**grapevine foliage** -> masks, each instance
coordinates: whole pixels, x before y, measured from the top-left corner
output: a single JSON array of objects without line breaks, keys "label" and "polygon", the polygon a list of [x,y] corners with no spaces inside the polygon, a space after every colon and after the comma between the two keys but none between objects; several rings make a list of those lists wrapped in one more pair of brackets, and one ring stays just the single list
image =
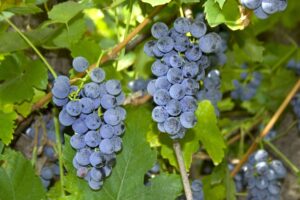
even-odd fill
[{"label": "grapevine foliage", "polygon": [[[295,133],[300,130],[300,95],[299,91],[300,57],[299,48],[300,40],[298,32],[300,2],[295,0],[187,0],[173,1],[169,0],[103,1],[96,0],[70,1],[28,0],[18,1],[0,0],[0,200],[11,200],[72,199],[183,200],[189,198],[189,186],[194,200],[235,200],[244,197],[248,199],[296,199],[300,195],[284,182],[293,182],[299,175],[298,157],[299,135]],[[182,157],[173,150],[181,146]],[[188,182],[182,182],[184,175],[183,170],[188,176]]]}]

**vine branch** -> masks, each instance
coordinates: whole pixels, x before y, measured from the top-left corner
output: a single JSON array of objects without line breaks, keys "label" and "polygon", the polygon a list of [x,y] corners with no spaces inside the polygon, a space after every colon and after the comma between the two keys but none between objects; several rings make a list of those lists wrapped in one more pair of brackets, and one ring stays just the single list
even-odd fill
[{"label": "vine branch", "polygon": [[299,89],[300,87],[300,79],[299,79],[289,93],[285,99],[272,117],[268,124],[267,124],[263,130],[260,134],[252,144],[236,166],[231,173],[231,177],[233,177],[238,173],[240,169],[248,159],[249,156],[256,150],[259,143],[269,132],[272,128],[281,115],[289,104],[289,103]]},{"label": "vine branch", "polygon": [[[126,38],[115,47],[108,53],[104,55],[101,59],[99,63],[100,65],[107,62],[112,59],[116,57],[119,52],[138,34],[151,20],[155,15],[163,9],[166,5],[160,5],[162,6],[157,6],[149,15],[149,16],[144,19],[143,22],[138,25],[132,32],[128,34]],[[31,112],[35,111],[39,109],[45,105],[50,101],[52,97],[52,93],[50,92],[42,98],[36,103],[33,106]],[[80,73],[73,79],[69,81],[72,83],[77,80],[77,78],[83,77],[86,73]],[[96,67],[96,64],[94,64],[89,67],[89,69],[92,69]]]},{"label": "vine branch", "polygon": [[176,140],[173,144],[173,146],[176,156],[179,167],[180,172],[182,179],[183,184],[186,198],[188,200],[193,200],[192,195],[191,189],[187,173],[186,171],[183,157],[180,143],[177,141]]}]

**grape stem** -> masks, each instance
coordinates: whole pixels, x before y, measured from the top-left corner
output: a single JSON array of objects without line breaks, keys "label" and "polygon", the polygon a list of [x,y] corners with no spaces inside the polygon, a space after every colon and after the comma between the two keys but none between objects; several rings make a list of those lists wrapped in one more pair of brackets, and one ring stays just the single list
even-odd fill
[{"label": "grape stem", "polygon": [[264,140],[263,142],[274,152],[276,153],[279,158],[280,156],[280,159],[284,161],[295,174],[298,174],[300,172],[299,170],[287,157],[278,149],[269,141]]},{"label": "grape stem", "polygon": [[173,146],[176,156],[179,167],[180,172],[184,188],[185,194],[187,200],[193,200],[192,195],[191,189],[188,177],[185,166],[183,157],[180,143],[177,141],[176,140],[173,144]]},{"label": "grape stem", "polygon": [[[59,122],[56,116],[58,115],[54,115],[53,119],[54,121],[55,132],[56,140],[56,144],[58,156],[59,163],[60,177],[60,178],[61,196],[63,197],[65,196],[64,189],[64,179],[63,162],[63,157],[61,141],[60,127]],[[57,113],[57,111],[55,107],[54,109],[54,113]]]},{"label": "grape stem", "polygon": [[26,35],[22,33],[20,29],[12,22],[6,17],[5,16],[3,17],[8,24],[21,36],[24,40],[35,52],[46,66],[50,72],[53,76],[55,78],[57,78],[57,74],[56,73],[52,67],[45,58],[40,52],[34,45],[26,36]]},{"label": "grape stem", "polygon": [[265,127],[260,134],[252,144],[236,166],[231,173],[232,178],[233,177],[238,173],[240,169],[248,159],[249,156],[257,149],[258,145],[263,138],[267,135],[274,125],[286,108],[289,104],[289,103],[300,88],[300,79],[299,79],[289,93],[285,99],[272,117],[268,123]]}]

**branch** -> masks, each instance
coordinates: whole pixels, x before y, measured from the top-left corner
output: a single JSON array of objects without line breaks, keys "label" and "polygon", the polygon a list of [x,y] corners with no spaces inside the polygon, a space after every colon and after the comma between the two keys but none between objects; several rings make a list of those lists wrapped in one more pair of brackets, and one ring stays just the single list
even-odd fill
[{"label": "branch", "polygon": [[281,115],[289,104],[289,103],[295,95],[299,89],[300,87],[300,79],[299,79],[289,93],[278,109],[273,116],[269,122],[265,127],[258,137],[256,139],[249,148],[246,153],[239,162],[231,173],[232,178],[233,177],[238,173],[240,169],[248,159],[249,156],[256,150],[259,143],[269,132],[272,128]]},{"label": "branch", "polygon": [[185,166],[181,149],[180,143],[177,141],[176,140],[173,144],[173,146],[176,156],[179,167],[180,173],[181,175],[184,188],[185,194],[187,200],[193,200],[192,195],[191,189],[187,173],[185,167]]},{"label": "branch", "polygon": [[[151,19],[166,6],[164,5],[163,5],[156,7],[149,15],[149,16],[145,18],[143,22],[138,25],[125,39],[114,48],[113,47],[112,51],[102,57],[100,64],[106,63],[107,62],[112,59],[116,57],[119,52],[139,33],[149,22],[150,24]],[[35,111],[39,109],[45,105],[50,101],[52,97],[52,93],[50,91],[48,94],[41,99],[35,104],[33,106],[31,112]],[[77,80],[77,78],[83,77],[86,74],[84,73],[80,73],[73,79],[69,81],[72,83]],[[95,63],[88,68],[91,69],[97,67]]]}]

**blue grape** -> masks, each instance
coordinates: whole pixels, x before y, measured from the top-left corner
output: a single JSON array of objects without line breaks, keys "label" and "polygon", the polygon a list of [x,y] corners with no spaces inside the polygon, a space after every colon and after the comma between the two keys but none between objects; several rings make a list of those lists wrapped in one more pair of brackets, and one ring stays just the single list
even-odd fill
[{"label": "blue grape", "polygon": [[90,170],[86,167],[79,167],[77,170],[76,175],[81,178],[82,178],[86,177],[89,171]]},{"label": "blue grape", "polygon": [[83,136],[79,134],[76,134],[72,136],[70,140],[70,143],[73,148],[77,149],[81,149],[85,147],[86,145],[85,141]]},{"label": "blue grape", "polygon": [[84,85],[84,93],[86,96],[87,97],[95,99],[96,98],[100,95],[100,88],[98,84],[93,82],[91,82]]},{"label": "blue grape", "polygon": [[194,112],[197,108],[197,100],[192,96],[187,96],[183,97],[180,101],[181,107],[183,112]]},{"label": "blue grape", "polygon": [[261,6],[256,9],[254,11],[255,16],[260,19],[266,19],[270,16],[266,13],[265,13]]},{"label": "blue grape", "polygon": [[257,8],[261,5],[262,1],[263,0],[242,0],[241,2],[243,5],[249,9],[252,9],[253,10]]},{"label": "blue grape", "polygon": [[103,82],[105,78],[105,73],[103,69],[99,68],[94,68],[90,73],[91,80],[94,82],[99,83]]},{"label": "blue grape", "polygon": [[198,82],[193,79],[189,78],[185,79],[184,79],[181,84],[186,95],[195,95],[198,90],[199,90],[200,86]]},{"label": "blue grape", "polygon": [[116,107],[115,108],[115,109],[118,113],[119,117],[120,115],[121,120],[125,120],[126,119],[126,115],[127,113],[125,109],[119,106],[118,106]]},{"label": "blue grape", "polygon": [[278,10],[280,11],[284,11],[287,7],[287,0],[279,0],[278,5]]},{"label": "blue grape", "polygon": [[182,33],[183,33],[183,34],[188,32],[190,31],[191,23],[187,18],[179,17],[181,18],[177,18],[174,22],[174,28],[177,32]]},{"label": "blue grape", "polygon": [[157,22],[154,24],[153,25],[151,29],[152,36],[157,39],[161,38],[162,37],[167,36],[168,32],[168,26],[165,24],[161,22]]},{"label": "blue grape", "polygon": [[187,128],[191,128],[194,127],[197,121],[194,113],[192,112],[185,112],[181,114],[180,117],[180,121],[183,127]]},{"label": "blue grape", "polygon": [[[187,49],[190,45],[190,42],[188,37],[184,35],[178,35],[172,38],[174,38],[174,49],[179,52],[183,52],[187,50]],[[173,52],[176,54],[178,54],[175,51]]]},{"label": "blue grape", "polygon": [[179,55],[177,54],[173,55],[171,55],[169,59],[170,65],[173,67],[178,68],[183,66],[184,62],[183,58]]},{"label": "blue grape", "polygon": [[160,106],[157,106],[153,109],[152,114],[152,119],[157,122],[164,122],[168,117],[168,113],[166,109],[164,107]]},{"label": "blue grape", "polygon": [[123,93],[125,92],[122,92],[117,96],[116,97],[117,106],[118,104],[120,106],[121,105],[125,102],[126,98],[125,94]]},{"label": "blue grape", "polygon": [[216,33],[212,32],[213,33],[209,33],[200,38],[199,42],[199,46],[201,50],[205,53],[213,53],[218,51],[221,45],[222,40],[220,36]]},{"label": "blue grape", "polygon": [[80,101],[71,101],[67,103],[66,108],[67,113],[72,116],[76,116],[80,115],[82,108],[82,103],[81,105]]},{"label": "blue grape", "polygon": [[82,108],[81,112],[87,114],[88,114],[94,111],[95,107],[94,106],[93,101],[92,99],[87,97],[84,97],[79,100],[82,106]]},{"label": "blue grape", "polygon": [[76,119],[73,116],[69,115],[65,108],[64,109],[60,111],[59,116],[59,120],[61,124],[65,126],[69,126],[73,124],[74,123]]},{"label": "blue grape", "polygon": [[92,166],[96,167],[100,167],[104,165],[104,159],[102,153],[98,151],[99,152],[94,152],[90,155],[89,160]]},{"label": "blue grape", "polygon": [[182,127],[180,122],[178,118],[174,117],[169,117],[164,123],[164,128],[167,133],[173,135],[179,132],[181,128]]},{"label": "blue grape", "polygon": [[174,99],[180,100],[181,99],[185,96],[186,92],[184,86],[180,84],[175,84],[173,85],[172,85],[169,91],[170,96]]},{"label": "blue grape", "polygon": [[50,180],[47,180],[41,177],[40,180],[41,178],[42,185],[45,186],[43,187],[47,189],[50,185],[51,181],[50,183]]},{"label": "blue grape", "polygon": [[109,139],[113,137],[114,133],[114,129],[111,125],[105,124],[103,124],[100,128],[100,133],[101,137],[105,139]]},{"label": "blue grape", "polygon": [[52,91],[54,97],[61,99],[63,99],[67,97],[70,91],[70,86],[69,79],[67,77],[61,76],[57,76],[59,77],[55,80],[54,85],[51,91]]},{"label": "blue grape", "polygon": [[88,148],[82,148],[84,149],[80,149],[79,152],[78,150],[75,156],[76,161],[81,165],[84,166],[88,165],[90,163],[89,158],[91,154],[91,150]]},{"label": "blue grape", "polygon": [[105,87],[107,92],[112,95],[116,95],[120,94],[121,90],[122,90],[121,87],[120,81],[116,80],[110,80],[106,82]]},{"label": "blue grape", "polygon": [[89,65],[89,63],[84,57],[78,56],[80,57],[75,57],[73,60],[72,64],[75,71],[79,72],[83,72],[88,69]]},{"label": "blue grape", "polygon": [[43,152],[48,158],[53,160],[56,159],[55,151],[52,146],[45,146],[43,150]]},{"label": "blue grape", "polygon": [[95,181],[101,181],[103,178],[102,172],[98,169],[94,167],[92,167],[90,173],[90,177]]},{"label": "blue grape", "polygon": [[174,46],[174,42],[172,38],[167,36],[159,38],[159,40],[157,42],[157,46],[160,51],[164,53],[170,52],[173,48]]},{"label": "blue grape", "polygon": [[152,64],[151,69],[152,73],[156,76],[161,76],[165,75],[168,71],[169,69],[168,65],[165,64],[159,60],[157,60]]},{"label": "blue grape", "polygon": [[113,144],[114,150],[114,152],[119,152],[122,148],[122,141],[120,137],[113,137],[111,140]]},{"label": "blue grape", "polygon": [[199,72],[199,66],[194,62],[186,62],[183,67],[182,69],[183,73],[183,76],[187,78],[193,78],[197,76]]},{"label": "blue grape", "polygon": [[115,125],[119,124],[122,120],[122,112],[121,114],[118,110],[114,109],[109,109],[105,111],[104,114],[103,118],[106,123],[111,125]]},{"label": "blue grape", "polygon": [[261,5],[263,11],[268,14],[272,14],[278,11],[278,1],[276,0],[262,0]]},{"label": "blue grape", "polygon": [[[175,99],[173,99],[169,101],[166,106],[166,110],[169,115],[174,116],[178,116],[181,112],[182,110],[181,105],[179,101]],[[158,121],[161,122],[165,121],[165,119],[169,116],[165,116],[167,117],[162,121]]]},{"label": "blue grape", "polygon": [[167,76],[162,76],[158,78],[157,78],[155,82],[155,88],[158,89],[164,89],[168,90],[171,86],[171,83],[168,81]]},{"label": "blue grape", "polygon": [[93,179],[89,179],[88,182],[89,185],[91,189],[96,190],[102,189],[101,188],[103,184],[103,182],[101,181],[94,181]]},{"label": "blue grape", "polygon": [[106,109],[114,108],[117,104],[117,100],[116,100],[115,96],[107,94],[105,95],[103,95],[100,100],[100,103],[103,108]]},{"label": "blue grape", "polygon": [[167,73],[167,78],[169,82],[173,84],[177,83],[181,83],[183,79],[183,73],[181,69],[177,68],[170,68]]},{"label": "blue grape", "polygon": [[42,178],[48,180],[52,179],[54,175],[52,169],[49,167],[46,166],[41,169],[41,173],[40,174]]},{"label": "blue grape", "polygon": [[117,136],[118,136],[122,135],[125,131],[125,127],[124,122],[123,124],[122,122],[118,124],[113,126],[114,130],[114,134]]},{"label": "blue grape", "polygon": [[195,22],[191,24],[190,31],[193,37],[198,38],[202,37],[204,34],[205,36],[205,34],[207,30],[206,24],[204,22],[200,21],[195,21]]},{"label": "blue grape", "polygon": [[164,55],[162,59],[162,63],[163,62],[168,65],[171,66],[170,59],[172,56],[177,56],[178,55],[176,51],[171,51],[165,54]]},{"label": "blue grape", "polygon": [[146,42],[144,46],[144,51],[148,56],[153,57],[154,57],[153,49],[156,43],[157,42],[153,40],[149,40],[151,41]]},{"label": "blue grape", "polygon": [[186,58],[190,61],[195,61],[199,60],[202,55],[202,53],[199,46],[194,44],[195,45],[191,45],[186,51],[185,54]]},{"label": "blue grape", "polygon": [[164,127],[164,123],[162,122],[158,123],[157,122],[157,127],[159,131],[165,133],[166,131]]},{"label": "blue grape", "polygon": [[100,131],[88,131],[84,136],[84,142],[90,147],[97,147],[99,144],[101,140],[101,138],[99,132]]},{"label": "blue grape", "polygon": [[155,92],[157,89],[155,86],[156,79],[149,81],[148,85],[147,86],[147,92],[151,95],[153,96]]},{"label": "blue grape", "polygon": [[170,96],[168,91],[164,89],[160,89],[158,90],[154,93],[153,98],[154,102],[158,105],[161,105],[162,106],[167,104],[170,99]]},{"label": "blue grape", "polygon": [[85,123],[88,128],[92,130],[95,130],[99,128],[101,124],[101,120],[97,113],[95,112],[93,113],[92,113],[86,116],[86,118],[84,120]]},{"label": "blue grape", "polygon": [[104,139],[100,142],[99,147],[101,152],[105,154],[110,154],[114,152],[114,146],[111,139]]},{"label": "blue grape", "polygon": [[52,99],[55,105],[61,107],[65,106],[69,101],[69,100],[70,99],[66,98],[61,99],[54,96],[53,97]]},{"label": "blue grape", "polygon": [[159,50],[157,43],[156,43],[153,48],[152,51],[156,58],[157,56],[159,58],[164,56],[164,53]]}]

